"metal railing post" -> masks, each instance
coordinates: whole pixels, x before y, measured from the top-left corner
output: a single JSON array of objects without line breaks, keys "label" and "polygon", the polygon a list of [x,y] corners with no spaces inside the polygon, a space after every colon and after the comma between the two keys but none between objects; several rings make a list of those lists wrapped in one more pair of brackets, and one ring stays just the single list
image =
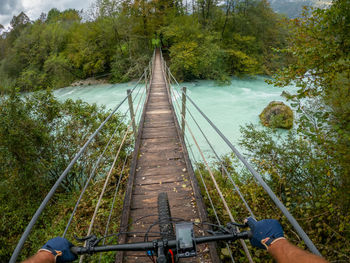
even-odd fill
[{"label": "metal railing post", "polygon": [[186,95],[187,89],[188,88],[184,87],[182,89],[182,117],[183,115],[181,127],[182,129],[182,135],[184,138],[185,132],[185,124],[186,108]]},{"label": "metal railing post", "polygon": [[128,89],[127,92],[129,108],[130,113],[130,117],[132,121],[132,124],[135,141],[137,138],[137,133],[135,120],[135,116],[133,107],[133,103],[132,99],[131,90]]},{"label": "metal railing post", "polygon": [[146,93],[148,89],[148,80],[147,71],[145,68],[144,72],[145,78],[145,83]]},{"label": "metal railing post", "polygon": [[171,77],[170,73],[170,69],[168,66],[168,72],[167,73],[169,86],[171,83]]}]

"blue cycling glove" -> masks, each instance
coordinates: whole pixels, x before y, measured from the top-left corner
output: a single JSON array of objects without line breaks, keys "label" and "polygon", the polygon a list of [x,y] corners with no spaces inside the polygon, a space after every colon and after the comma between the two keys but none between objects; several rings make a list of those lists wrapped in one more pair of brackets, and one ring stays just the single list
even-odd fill
[{"label": "blue cycling glove", "polygon": [[50,239],[39,251],[45,250],[50,252],[55,256],[56,262],[69,262],[73,261],[77,259],[77,255],[71,252],[70,248],[73,246],[67,239],[60,237],[55,237],[57,238]]},{"label": "blue cycling glove", "polygon": [[248,218],[247,219],[247,223],[250,228],[252,231],[252,237],[250,240],[251,244],[255,247],[264,249],[268,249],[268,248],[273,242],[284,238],[283,228],[282,227],[278,221],[273,219],[265,219],[260,221],[256,221],[254,218],[250,217]]}]

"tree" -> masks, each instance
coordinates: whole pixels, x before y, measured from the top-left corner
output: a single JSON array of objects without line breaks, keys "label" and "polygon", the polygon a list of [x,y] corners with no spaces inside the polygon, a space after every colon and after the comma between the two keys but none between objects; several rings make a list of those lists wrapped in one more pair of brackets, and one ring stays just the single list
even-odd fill
[{"label": "tree", "polygon": [[22,12],[17,16],[13,16],[12,20],[11,20],[10,24],[13,29],[15,29],[22,26],[27,24],[31,22],[28,16],[23,12]]},{"label": "tree", "polygon": [[[0,204],[1,211],[0,240],[3,244],[0,248],[0,262],[7,262],[24,229],[45,196],[80,148],[110,113],[102,108],[79,101],[68,100],[64,102],[58,102],[50,91],[32,93],[27,97],[21,98],[19,93],[13,92],[6,97],[0,99]],[[96,160],[103,150],[115,128],[119,126],[111,146],[107,150],[101,163],[109,167],[113,160],[114,147],[119,147],[120,142],[126,128],[117,115],[114,115],[87,149],[56,192],[67,198],[81,188],[92,168],[92,160]],[[44,213],[39,220],[44,220],[44,224],[36,224],[43,229],[39,232],[49,232],[53,229],[44,229],[51,224],[49,220],[57,214],[57,194],[53,200],[55,204],[48,215]],[[128,137],[121,153],[123,159],[129,149],[131,141]],[[39,246],[38,242],[29,242],[26,247]],[[37,248],[33,247],[31,251],[25,251],[31,253]],[[40,240],[37,235],[34,240]],[[104,166],[100,166],[103,172]]]},{"label": "tree", "polygon": [[297,94],[289,97],[296,104],[294,104],[301,116],[299,130],[320,149],[326,153],[328,157],[326,161],[329,165],[329,176],[338,182],[338,197],[342,204],[344,211],[348,211],[350,207],[350,101],[350,30],[349,26],[350,18],[350,6],[348,0],[336,0],[329,9],[315,9],[309,16],[306,9],[303,18],[295,20],[295,29],[291,38],[289,50],[295,57],[295,63],[280,73],[274,83],[281,86],[285,86],[293,82],[300,88]]}]

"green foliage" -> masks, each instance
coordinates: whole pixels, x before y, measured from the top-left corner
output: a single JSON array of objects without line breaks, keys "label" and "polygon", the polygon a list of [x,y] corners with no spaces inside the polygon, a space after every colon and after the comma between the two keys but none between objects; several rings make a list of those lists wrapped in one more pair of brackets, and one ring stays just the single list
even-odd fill
[{"label": "green foliage", "polygon": [[[333,173],[327,154],[308,141],[300,137],[295,131],[290,131],[286,136],[280,136],[279,131],[256,127],[251,124],[241,129],[242,133],[240,144],[245,150],[250,161],[278,197],[298,221],[325,258],[329,260],[345,262],[349,260],[349,239],[349,227],[350,214],[342,212],[342,200],[337,199],[340,182]],[[287,238],[293,243],[306,250],[305,245],[287,220],[275,205],[261,186],[257,184],[252,175],[238,164],[237,158],[233,156],[224,156],[224,165],[238,186],[257,219],[272,218],[278,219],[282,224]],[[249,214],[239,196],[225,173],[223,177],[221,164],[212,163],[211,168],[236,221],[241,223]],[[204,166],[200,163],[196,171],[197,175],[201,172],[221,221],[226,223],[230,221],[227,213],[212,181]],[[252,248],[251,251],[256,262],[272,262],[272,258],[266,252]],[[234,256],[241,262],[247,262],[241,247],[237,243],[232,244]],[[212,222],[216,222],[215,217],[208,198],[203,194]]]},{"label": "green foliage", "polygon": [[0,40],[0,86],[3,91],[18,87],[23,91],[29,91],[66,86],[76,79],[104,76],[108,76],[112,82],[128,81],[139,77],[148,62],[154,47],[162,47],[176,76],[182,80],[199,79],[213,79],[223,82],[228,81],[230,75],[240,75],[269,74],[288,62],[284,53],[275,51],[285,47],[285,40],[288,30],[282,23],[282,18],[273,12],[269,5],[264,1],[251,0],[240,3],[228,1],[224,5],[211,1],[201,1],[193,2],[192,13],[189,5],[178,1],[133,1],[97,0],[89,14],[84,14],[88,19],[82,21],[82,13],[72,9],[63,11],[53,8],[46,14],[42,14],[39,19],[33,22],[23,13],[13,18],[12,29],[9,33],[2,33]]},{"label": "green foliage", "polygon": [[[63,102],[58,102],[50,92],[37,92],[22,98],[14,92],[8,96],[0,100],[0,202],[1,212],[0,241],[4,244],[0,250],[0,261],[7,261],[31,217],[54,183],[74,156],[92,133],[106,117],[109,113],[95,105],[89,105],[81,101],[74,102],[70,100]],[[115,115],[102,130],[73,168],[58,190],[58,194],[52,201],[52,205],[39,220],[38,226],[42,234],[36,238],[40,242],[33,242],[35,248],[44,239],[51,230],[45,231],[48,224],[56,225],[51,220],[58,220],[56,209],[71,209],[71,204],[65,204],[64,200],[72,197],[77,194],[87,176],[91,172],[92,166],[91,160],[96,160],[106,144],[109,137],[120,122],[119,117]],[[113,147],[118,147],[126,125],[121,124],[116,134],[115,140],[108,149],[102,163],[107,166],[111,164]],[[127,142],[123,147],[120,158],[124,159],[129,151],[131,141],[128,137]],[[105,170],[104,165],[98,172],[97,178],[102,178]],[[62,231],[62,222],[53,229]],[[68,216],[61,212],[57,212],[61,216]],[[25,253],[33,253],[33,250],[29,250]],[[27,249],[34,248],[28,244]],[[60,202],[57,208],[55,202]]]},{"label": "green foliage", "polygon": [[327,154],[332,175],[340,182],[338,196],[343,206],[344,212],[349,210],[350,206],[350,120],[350,56],[349,52],[350,46],[350,29],[349,25],[350,17],[349,0],[334,1],[329,9],[322,10],[318,9],[314,10],[310,16],[306,10],[303,18],[295,20],[295,26],[290,40],[289,52],[295,56],[295,63],[279,73],[274,84],[284,86],[292,82],[300,88],[295,96],[286,96],[292,100],[293,104],[300,116],[298,130],[315,145]]},{"label": "green foliage", "polygon": [[192,17],[179,17],[170,25],[164,29],[163,33],[164,41],[171,45],[170,49],[169,49],[171,61],[171,71],[181,80],[187,80],[196,78],[226,79],[225,72],[222,68],[223,66],[223,53],[218,44],[217,43],[217,38],[208,32],[202,29],[200,24],[198,24]]},{"label": "green foliage", "polygon": [[344,200],[338,200],[338,192],[341,186],[341,182],[334,173],[335,168],[332,164],[332,161],[324,150],[316,144],[302,138],[292,130],[286,137],[276,140],[277,131],[268,131],[260,130],[251,125],[241,130],[244,134],[240,144],[246,149],[250,158],[254,163],[259,172],[266,175],[265,179],[279,197],[296,218],[308,234],[324,256],[329,259],[343,261],[349,260],[349,219],[349,214],[342,212]]}]

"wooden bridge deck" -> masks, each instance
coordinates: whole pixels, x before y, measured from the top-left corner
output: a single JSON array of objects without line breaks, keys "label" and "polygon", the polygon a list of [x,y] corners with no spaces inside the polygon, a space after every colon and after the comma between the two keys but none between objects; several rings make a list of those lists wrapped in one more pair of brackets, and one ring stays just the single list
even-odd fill
[{"label": "wooden bridge deck", "polygon": [[[167,87],[163,74],[160,55],[157,50],[154,63],[152,82],[141,121],[132,164],[128,186],[124,202],[123,216],[121,224],[122,228],[140,218],[145,217],[132,225],[128,230],[136,233],[121,237],[119,242],[138,242],[143,241],[144,235],[136,232],[145,232],[151,224],[158,220],[157,209],[157,197],[159,192],[168,192],[169,201],[172,217],[181,218],[187,221],[206,221],[206,213],[196,180],[182,139],[179,135],[180,129],[174,114],[172,104],[168,94]],[[183,262],[216,262],[216,252],[208,252],[208,246],[198,246],[201,251],[199,258],[187,259]],[[145,253],[129,252],[117,255],[117,262],[143,262],[147,260]],[[149,234],[151,240],[157,238],[158,234]],[[160,232],[157,224],[151,231]]]}]

